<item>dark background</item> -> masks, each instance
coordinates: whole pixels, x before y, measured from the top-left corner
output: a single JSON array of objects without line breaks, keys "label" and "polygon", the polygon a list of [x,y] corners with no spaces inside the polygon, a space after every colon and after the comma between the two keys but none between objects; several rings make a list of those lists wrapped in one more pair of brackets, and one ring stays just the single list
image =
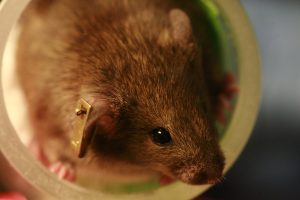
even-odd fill
[{"label": "dark background", "polygon": [[294,0],[241,0],[247,12],[256,32],[262,60],[262,71],[263,89],[261,109],[259,115],[253,134],[243,153],[226,176],[225,180],[205,193],[204,197],[214,200],[269,200],[300,199],[300,1]]}]

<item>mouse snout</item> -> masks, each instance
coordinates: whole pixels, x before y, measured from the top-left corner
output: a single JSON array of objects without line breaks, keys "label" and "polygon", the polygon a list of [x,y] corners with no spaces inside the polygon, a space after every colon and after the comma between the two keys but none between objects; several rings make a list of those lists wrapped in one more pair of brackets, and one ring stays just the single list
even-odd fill
[{"label": "mouse snout", "polygon": [[205,161],[198,161],[194,159],[187,161],[184,162],[184,164],[180,164],[181,168],[177,173],[179,179],[186,183],[194,185],[205,184],[214,184],[218,182],[222,179],[223,170],[224,166],[224,157],[221,155],[216,155],[207,162]]},{"label": "mouse snout", "polygon": [[207,169],[205,170],[201,170],[193,174],[188,181],[189,184],[197,185],[200,184],[214,184],[218,182],[221,179],[222,175],[222,170]]}]

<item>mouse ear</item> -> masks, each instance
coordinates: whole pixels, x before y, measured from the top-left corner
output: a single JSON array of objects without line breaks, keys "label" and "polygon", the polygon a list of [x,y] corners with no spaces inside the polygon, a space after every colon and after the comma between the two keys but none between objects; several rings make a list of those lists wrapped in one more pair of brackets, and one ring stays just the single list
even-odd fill
[{"label": "mouse ear", "polygon": [[170,11],[169,16],[171,22],[172,30],[172,35],[174,40],[178,42],[184,44],[188,44],[186,43],[190,42],[192,36],[192,32],[191,23],[189,18],[182,10],[178,9],[174,9]]},{"label": "mouse ear", "polygon": [[158,43],[164,46],[174,42],[180,45],[186,45],[190,43],[192,39],[192,30],[191,23],[189,18],[185,12],[179,9],[173,9],[169,12],[170,28],[166,29],[161,32],[159,36]]},{"label": "mouse ear", "polygon": [[71,137],[71,143],[78,157],[83,158],[94,136],[99,133],[104,134],[109,138],[113,136],[115,131],[116,122],[118,117],[116,113],[112,111],[112,107],[104,100],[96,101],[98,102],[92,101],[87,102],[85,99],[81,98],[78,102],[75,111],[76,118],[74,120],[73,129],[74,127],[74,132]]},{"label": "mouse ear", "polygon": [[111,137],[114,135],[117,121],[118,121],[118,114],[117,112],[112,110],[112,109],[109,105],[105,105],[104,108],[102,105],[98,107],[93,108],[92,115],[91,119],[89,119],[90,125],[91,130],[95,129],[95,128],[103,134],[107,135],[107,137]]}]

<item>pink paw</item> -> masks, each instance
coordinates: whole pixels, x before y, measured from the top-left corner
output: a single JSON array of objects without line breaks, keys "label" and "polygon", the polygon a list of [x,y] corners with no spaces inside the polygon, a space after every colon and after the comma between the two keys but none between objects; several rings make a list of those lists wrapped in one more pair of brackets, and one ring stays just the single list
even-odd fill
[{"label": "pink paw", "polygon": [[48,158],[43,150],[43,149],[39,143],[33,139],[29,145],[29,149],[30,151],[36,159],[40,161],[44,166],[49,166],[50,164],[50,162]]},{"label": "pink paw", "polygon": [[66,180],[72,182],[74,182],[76,180],[76,176],[74,167],[70,164],[68,163],[64,163],[59,161],[59,162],[54,163],[49,166],[49,170],[57,175],[59,179]]},{"label": "pink paw", "polygon": [[76,178],[75,168],[70,163],[58,161],[54,163],[51,163],[40,144],[34,140],[29,144],[29,148],[31,152],[34,156],[37,159],[52,172],[56,174],[57,175],[59,179],[66,180],[72,182],[74,182]]},{"label": "pink paw", "polygon": [[236,83],[236,81],[234,75],[231,73],[225,75],[223,80],[220,84],[220,91],[218,97],[218,102],[215,110],[215,114],[217,119],[221,124],[225,125],[226,121],[225,115],[225,111],[231,109],[231,105],[230,102],[234,96],[235,95],[239,92],[239,89]]}]

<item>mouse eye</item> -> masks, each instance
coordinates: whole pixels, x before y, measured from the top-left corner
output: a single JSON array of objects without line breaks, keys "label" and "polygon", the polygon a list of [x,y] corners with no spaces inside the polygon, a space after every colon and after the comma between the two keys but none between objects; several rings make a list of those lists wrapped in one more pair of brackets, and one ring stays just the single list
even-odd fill
[{"label": "mouse eye", "polygon": [[160,127],[158,128],[156,128],[151,131],[151,134],[153,142],[159,145],[164,145],[170,143],[172,140],[170,133],[165,129]]}]

